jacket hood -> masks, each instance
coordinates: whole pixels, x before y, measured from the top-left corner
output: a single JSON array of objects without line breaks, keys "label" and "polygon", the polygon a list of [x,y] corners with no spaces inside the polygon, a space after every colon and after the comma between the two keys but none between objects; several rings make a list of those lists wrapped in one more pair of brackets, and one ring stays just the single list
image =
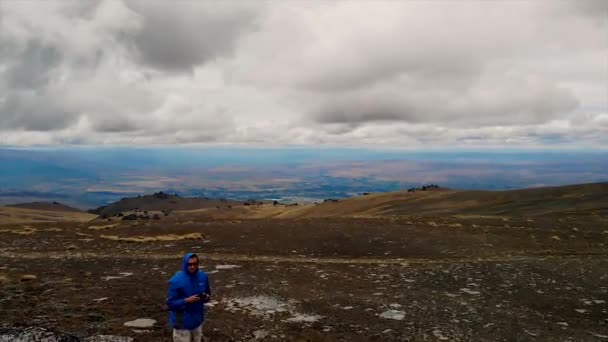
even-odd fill
[{"label": "jacket hood", "polygon": [[[193,257],[199,257],[194,253],[188,253],[183,256],[182,270],[183,272],[188,275],[193,275],[188,272],[188,260]],[[196,273],[197,272],[193,273],[196,274]],[[197,271],[198,273],[198,268]]]}]

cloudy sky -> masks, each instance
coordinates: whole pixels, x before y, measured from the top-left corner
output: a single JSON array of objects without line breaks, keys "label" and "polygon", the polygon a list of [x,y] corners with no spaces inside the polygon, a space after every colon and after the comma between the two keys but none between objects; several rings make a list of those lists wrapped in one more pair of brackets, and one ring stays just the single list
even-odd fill
[{"label": "cloudy sky", "polygon": [[413,148],[478,147],[541,148],[608,148],[608,2],[604,1],[314,1],[218,2],[180,1],[46,1],[0,0],[0,146],[65,145],[170,145],[178,144],[352,146]]}]

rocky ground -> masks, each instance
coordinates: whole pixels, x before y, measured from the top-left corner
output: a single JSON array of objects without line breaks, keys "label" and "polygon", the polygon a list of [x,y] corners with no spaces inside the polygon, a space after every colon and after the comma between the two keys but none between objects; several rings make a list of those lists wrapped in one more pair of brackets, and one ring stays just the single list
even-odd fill
[{"label": "rocky ground", "polygon": [[160,308],[166,297],[167,280],[177,271],[184,252],[193,251],[201,254],[202,268],[210,276],[214,296],[208,306],[203,336],[209,341],[287,341],[608,341],[608,222],[605,217],[594,215],[535,217],[415,217],[364,219],[207,220],[193,215],[175,215],[155,221],[15,224],[0,226],[0,341],[27,340],[37,336],[66,341],[171,341],[167,313]]}]

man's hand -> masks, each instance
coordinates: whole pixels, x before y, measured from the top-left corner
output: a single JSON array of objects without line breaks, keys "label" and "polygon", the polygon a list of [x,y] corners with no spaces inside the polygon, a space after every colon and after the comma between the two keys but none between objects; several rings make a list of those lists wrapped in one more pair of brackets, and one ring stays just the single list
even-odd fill
[{"label": "man's hand", "polygon": [[210,299],[210,295],[206,293],[202,293],[200,297],[201,300],[205,303],[207,303]]},{"label": "man's hand", "polygon": [[197,302],[202,299],[198,296],[200,295],[193,295],[191,296],[186,298],[185,301],[187,303],[192,303]]}]

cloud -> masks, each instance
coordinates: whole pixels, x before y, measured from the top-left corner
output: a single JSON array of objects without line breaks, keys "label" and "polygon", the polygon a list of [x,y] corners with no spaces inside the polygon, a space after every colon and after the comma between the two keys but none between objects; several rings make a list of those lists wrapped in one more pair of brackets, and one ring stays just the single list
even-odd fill
[{"label": "cloud", "polygon": [[606,1],[600,0],[586,0],[582,1],[575,1],[568,3],[571,7],[576,13],[591,17],[600,21],[605,21],[608,14],[608,5]]},{"label": "cloud", "polygon": [[136,50],[137,56],[141,61],[153,67],[173,71],[190,71],[195,67],[219,57],[230,55],[238,38],[243,34],[255,28],[255,23],[258,13],[258,8],[251,6],[234,5],[229,3],[195,2],[191,1],[178,4],[164,1],[129,1],[128,6],[141,17],[142,27],[129,38]]},{"label": "cloud", "polygon": [[463,88],[455,88],[448,85],[438,83],[431,86],[426,85],[424,79],[419,82],[408,79],[393,81],[363,89],[325,96],[321,102],[320,107],[313,115],[315,120],[321,123],[359,123],[375,121],[400,121],[412,123],[437,123],[448,124],[454,127],[468,126],[513,125],[545,122],[577,108],[578,101],[570,91],[549,83],[524,77],[506,77],[498,75],[485,75],[475,83]]},{"label": "cloud", "polygon": [[61,57],[60,53],[56,47],[43,45],[40,41],[32,40],[27,43],[27,45],[17,58],[11,59],[14,64],[7,67],[6,80],[7,84],[15,88],[31,88],[35,87],[39,84],[44,84],[48,83],[51,71],[58,63]]},{"label": "cloud", "polygon": [[0,145],[59,144],[309,144],[392,146],[579,146],[608,147],[605,116],[608,111],[607,16],[605,1],[533,2],[391,2],[305,2],[242,3],[138,1],[0,2]]},{"label": "cloud", "polygon": [[67,113],[60,103],[53,101],[51,97],[44,93],[34,92],[21,92],[12,94],[6,99],[0,103],[0,112],[3,113],[0,122],[0,130],[21,129],[35,131],[50,131],[60,129],[66,127],[75,122],[78,116],[73,113]]}]

